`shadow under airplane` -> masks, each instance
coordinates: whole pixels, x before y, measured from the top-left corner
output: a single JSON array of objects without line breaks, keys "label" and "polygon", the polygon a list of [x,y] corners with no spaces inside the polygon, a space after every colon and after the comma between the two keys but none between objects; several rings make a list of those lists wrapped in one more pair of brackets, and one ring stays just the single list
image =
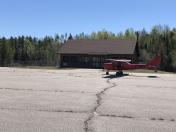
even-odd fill
[{"label": "shadow under airplane", "polygon": [[114,74],[115,75],[109,75],[102,78],[110,78],[108,79],[118,78],[122,77],[129,76],[129,74],[118,75]]},{"label": "shadow under airplane", "polygon": [[109,75],[102,78],[110,78],[108,79],[119,78],[128,76],[135,77],[143,77],[147,78],[145,77],[150,78],[159,78],[159,77],[155,75],[147,76],[141,76],[135,75],[131,75],[127,73],[126,73],[122,75],[115,75],[117,74],[111,75]]}]

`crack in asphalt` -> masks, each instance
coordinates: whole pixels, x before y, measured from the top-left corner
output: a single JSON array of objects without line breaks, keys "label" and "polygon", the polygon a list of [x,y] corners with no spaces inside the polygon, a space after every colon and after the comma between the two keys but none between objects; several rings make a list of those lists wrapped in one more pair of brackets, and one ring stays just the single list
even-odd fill
[{"label": "crack in asphalt", "polygon": [[85,128],[84,126],[85,132],[87,132],[91,131],[89,127],[89,123],[97,114],[98,116],[97,111],[98,107],[100,106],[103,99],[102,98],[102,97],[105,93],[106,91],[116,86],[118,86],[114,83],[110,82],[110,78],[109,80],[108,78],[106,82],[112,86],[109,86],[103,89],[103,90],[96,94],[97,100],[96,99],[96,104],[97,104],[90,113],[90,115],[88,119],[84,121]]},{"label": "crack in asphalt", "polygon": [[[97,94],[94,92],[76,91],[72,91],[54,90],[39,90],[29,89],[11,88],[0,88],[0,90],[6,90],[23,91],[28,91],[45,92],[50,92],[73,93],[91,94],[95,94],[96,98],[96,104],[92,109],[91,111],[82,111],[64,110],[53,110],[31,109],[27,109],[9,108],[0,108],[0,110],[12,110],[25,111],[23,110],[30,111],[47,112],[63,113],[67,113],[84,114],[88,114],[88,118],[84,121],[84,128],[85,132],[90,132],[92,131],[90,127],[89,128],[89,124],[95,116],[110,117],[118,118],[129,119],[136,119],[138,118],[126,115],[114,115],[108,114],[102,115],[97,113],[97,109],[99,108],[102,103],[103,99],[103,95],[110,89],[117,86],[117,84],[110,81],[111,80],[110,78],[106,80],[106,84],[107,82],[110,86],[107,87],[103,89],[99,92]],[[146,120],[159,121],[166,121],[175,122],[176,120],[172,118],[173,119],[156,118],[149,118]],[[78,77],[80,77],[79,75]],[[140,86],[139,84],[138,86]]]},{"label": "crack in asphalt", "polygon": [[[118,85],[115,83],[110,82],[110,80],[109,78],[106,82],[109,84],[110,84],[112,85],[103,89],[103,90],[96,94],[97,100],[96,102],[97,104],[94,108],[89,114],[89,118],[88,116],[87,120],[84,121],[84,128],[85,132],[89,132],[91,131],[89,127],[89,123],[96,115],[99,116],[110,117],[123,118],[130,119],[134,119],[136,118],[131,116],[125,115],[111,115],[109,114],[105,115],[101,115],[97,113],[97,110],[99,106],[100,106],[103,99],[102,98],[102,97],[105,93],[106,91]],[[154,120],[162,121],[166,121],[175,122],[175,119],[171,119],[169,120],[161,118],[157,119],[153,118]],[[152,120],[152,118],[150,119],[148,120]]]},{"label": "crack in asphalt", "polygon": [[111,83],[109,78],[106,82],[112,86],[109,86],[103,89],[103,90],[96,94],[97,100],[97,105],[94,109],[94,112],[96,112],[99,106],[100,106],[103,99],[102,100],[102,95],[105,94],[106,91],[118,85],[114,84],[116,83]]},{"label": "crack in asphalt", "polygon": [[7,90],[20,91],[28,91],[41,92],[55,92],[68,93],[76,93],[89,94],[96,94],[92,92],[80,91],[71,91],[57,90],[41,90],[27,89],[13,88],[0,88],[0,90]]}]

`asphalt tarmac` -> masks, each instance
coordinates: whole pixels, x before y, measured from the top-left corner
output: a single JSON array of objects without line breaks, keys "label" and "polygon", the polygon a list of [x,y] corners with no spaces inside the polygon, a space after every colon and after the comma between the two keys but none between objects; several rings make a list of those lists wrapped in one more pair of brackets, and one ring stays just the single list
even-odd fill
[{"label": "asphalt tarmac", "polygon": [[0,132],[176,132],[176,74],[144,73],[130,73],[118,78],[114,72],[107,76],[102,70],[85,69],[55,70],[33,69],[11,68],[0,68]]}]

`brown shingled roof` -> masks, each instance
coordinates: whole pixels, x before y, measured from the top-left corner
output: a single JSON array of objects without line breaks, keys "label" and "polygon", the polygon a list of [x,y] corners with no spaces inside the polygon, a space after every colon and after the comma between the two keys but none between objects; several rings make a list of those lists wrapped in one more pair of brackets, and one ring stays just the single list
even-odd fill
[{"label": "brown shingled roof", "polygon": [[101,55],[108,54],[134,54],[136,43],[136,41],[130,40],[72,40],[62,45],[58,52],[60,54],[103,54]]}]

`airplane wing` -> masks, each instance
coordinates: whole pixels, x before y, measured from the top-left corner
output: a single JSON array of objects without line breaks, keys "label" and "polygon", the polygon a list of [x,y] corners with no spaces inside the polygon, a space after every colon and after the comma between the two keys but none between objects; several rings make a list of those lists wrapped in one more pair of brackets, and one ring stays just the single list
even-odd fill
[{"label": "airplane wing", "polygon": [[131,62],[131,60],[123,59],[106,59],[106,61],[113,62],[129,62],[127,63]]},{"label": "airplane wing", "polygon": [[116,62],[131,62],[131,60],[121,59],[119,60],[113,60]]}]

